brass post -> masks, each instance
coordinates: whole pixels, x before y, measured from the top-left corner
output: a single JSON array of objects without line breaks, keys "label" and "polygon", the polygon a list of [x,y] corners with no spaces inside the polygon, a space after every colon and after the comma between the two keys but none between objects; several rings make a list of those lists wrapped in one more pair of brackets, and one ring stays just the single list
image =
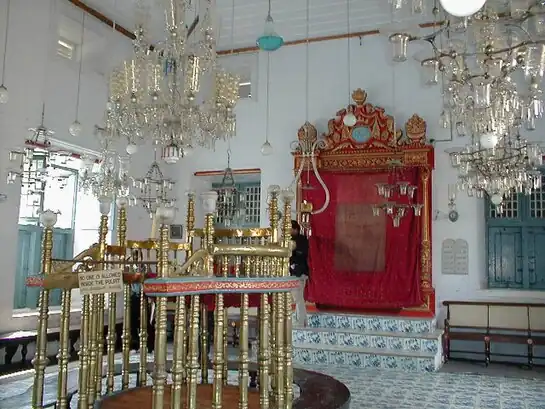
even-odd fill
[{"label": "brass post", "polygon": [[258,357],[259,367],[260,409],[269,409],[269,368],[270,362],[269,329],[269,304],[268,295],[261,295],[259,314],[259,353]]},{"label": "brass post", "polygon": [[227,358],[224,354],[224,330],[228,324],[224,320],[224,299],[222,294],[217,294],[215,303],[214,318],[215,323],[214,328],[214,351],[213,374],[213,388],[212,409],[221,409],[222,405],[224,375],[224,371],[227,366]]},{"label": "brass post", "polygon": [[201,379],[201,383],[205,384],[209,383],[208,374],[208,312],[206,303],[204,302],[204,298],[203,296],[201,301],[200,316],[201,324],[200,331],[200,357]]},{"label": "brass post", "polygon": [[[293,398],[293,380],[292,357],[293,352],[292,341],[292,298],[290,293],[284,293],[282,296],[284,304],[284,343],[284,364],[285,378],[284,391],[285,395],[284,404],[286,409],[291,409]],[[284,203],[284,207],[283,212],[284,216],[283,221],[283,238],[282,243],[283,247],[289,248],[291,244],[291,203],[294,197],[293,193],[288,190],[283,192],[282,198]],[[286,277],[290,275],[289,268],[289,258],[283,258],[281,265],[281,270],[282,276]]]},{"label": "brass post", "polygon": [[148,335],[147,332],[149,319],[148,314],[147,298],[144,292],[144,285],[145,276],[142,274],[140,284],[140,310],[139,345],[139,382],[140,380],[139,386],[147,386],[147,357],[148,353],[147,348]]},{"label": "brass post", "polygon": [[[95,389],[95,400],[100,398],[102,391],[103,361],[104,363],[104,323],[105,295],[100,293],[97,298],[97,332],[96,336],[97,350],[97,358],[96,370],[94,375]],[[101,261],[106,261],[106,252],[108,229],[108,216],[111,206],[111,200],[108,200],[103,203],[101,201],[101,210],[102,214],[99,229],[99,256]],[[104,263],[100,265],[100,269],[104,270],[108,268],[108,265]],[[115,321],[115,312],[114,314],[114,323]]]},{"label": "brass post", "polygon": [[197,409],[197,375],[199,367],[198,356],[199,317],[200,303],[200,296],[196,295],[191,297],[189,331],[188,354],[187,394],[187,400],[185,409]]},{"label": "brass post", "polygon": [[186,224],[187,238],[189,246],[189,250],[187,252],[187,259],[193,254],[195,222],[195,192],[188,192],[187,196],[188,198],[187,207]]},{"label": "brass post", "polygon": [[90,370],[90,342],[91,338],[90,333],[91,328],[90,321],[91,300],[89,295],[84,295],[82,298],[82,312],[80,336],[80,348],[79,353],[80,363],[78,381],[78,409],[88,409],[88,390]]},{"label": "brass post", "polygon": [[[39,313],[38,318],[38,325],[35,356],[32,362],[35,369],[32,396],[32,409],[43,409],[43,403],[44,384],[45,370],[48,364],[47,353],[47,335],[48,323],[49,301],[49,290],[42,288],[40,292],[38,304]],[[44,227],[42,235],[42,247],[41,262],[42,272],[43,276],[51,274],[52,268],[53,228],[57,220],[57,215],[49,209],[40,215],[40,222]]]},{"label": "brass post", "polygon": [[172,383],[171,408],[182,408],[182,386],[185,379],[186,368],[185,367],[185,356],[187,352],[185,347],[186,329],[186,309],[185,296],[178,296],[176,299],[176,306],[174,328],[174,345],[172,371]]},{"label": "brass post", "polygon": [[[164,405],[164,395],[167,376],[166,368],[167,352],[167,297],[156,297],[156,326],[155,349],[155,361],[153,377],[153,409],[163,409]],[[166,222],[171,222],[171,218],[167,216],[166,209],[161,209],[158,213],[161,222],[160,233],[158,273],[158,278],[167,278],[169,267],[168,261],[169,243],[169,226]]]},{"label": "brass post", "polygon": [[241,296],[240,319],[239,357],[239,409],[248,409],[248,375],[249,365],[248,346],[249,342],[248,331],[248,319],[249,297],[248,293],[243,293]]},{"label": "brass post", "polygon": [[59,349],[57,356],[59,369],[59,373],[57,387],[57,399],[56,408],[61,409],[67,409],[68,407],[67,391],[68,371],[68,365],[70,356],[69,351],[70,314],[71,300],[71,289],[62,289],[61,306]]},{"label": "brass post", "polygon": [[[122,389],[126,389],[129,387],[130,369],[130,358],[131,336],[131,283],[124,283],[123,290],[123,314],[122,343]],[[118,245],[126,246],[126,227],[127,219],[126,206],[119,206],[119,216]]]},{"label": "brass post", "polygon": [[[201,354],[200,356],[201,360],[201,383],[208,383],[208,312],[206,304],[203,300],[201,304],[201,348],[200,346]],[[210,250],[214,243],[214,229],[213,225],[214,217],[214,213],[207,213],[205,217],[203,243],[203,247]],[[208,275],[213,274],[214,269],[213,260],[213,256],[208,256],[206,264],[206,268]],[[221,297],[223,302],[223,295],[217,295],[216,298]]]},{"label": "brass post", "polygon": [[[107,381],[106,392],[111,393],[114,389],[115,365],[115,350],[117,338],[116,328],[117,322],[117,293],[110,293],[108,297],[109,301],[108,310],[108,324],[107,347]],[[126,197],[119,197],[117,200],[118,215],[117,228],[117,246],[126,247],[126,233],[127,209],[128,201]],[[128,361],[126,366],[124,357],[123,355],[122,368],[122,384],[126,375],[128,385]],[[125,251],[120,255],[119,260],[121,268],[124,268],[125,255]]]}]

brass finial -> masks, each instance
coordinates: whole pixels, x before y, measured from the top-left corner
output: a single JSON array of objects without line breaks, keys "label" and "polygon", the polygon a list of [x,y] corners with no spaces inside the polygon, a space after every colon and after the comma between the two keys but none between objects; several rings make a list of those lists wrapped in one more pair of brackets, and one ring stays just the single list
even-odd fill
[{"label": "brass finial", "polygon": [[356,105],[360,106],[364,104],[367,98],[367,93],[363,90],[361,88],[357,88],[359,89],[354,90],[352,94],[352,98]]}]

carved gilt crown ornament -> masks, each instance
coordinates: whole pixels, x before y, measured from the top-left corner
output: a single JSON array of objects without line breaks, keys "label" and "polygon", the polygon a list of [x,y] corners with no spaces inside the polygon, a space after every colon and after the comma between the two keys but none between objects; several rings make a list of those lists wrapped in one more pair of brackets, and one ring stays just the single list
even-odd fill
[{"label": "carved gilt crown ornament", "polygon": [[[530,193],[541,186],[541,175],[539,168],[542,164],[543,151],[537,143],[530,142],[524,135],[525,131],[535,131],[537,120],[542,118],[544,110],[542,83],[545,70],[545,45],[543,40],[545,32],[545,3],[541,0],[510,0],[506,2],[497,2],[478,0],[472,3],[458,0],[441,0],[444,11],[434,7],[438,30],[430,34],[419,35],[418,30],[399,27],[388,30],[387,36],[392,48],[393,62],[406,62],[409,44],[413,42],[428,43],[430,47],[426,55],[419,53],[417,59],[421,63],[424,86],[442,85],[443,93],[443,111],[440,118],[443,127],[452,129],[458,136],[470,138],[465,147],[449,152],[452,166],[458,171],[458,189],[466,191],[469,196],[488,197],[501,212],[504,196],[514,193]],[[400,8],[404,7],[403,0],[391,0]]]},{"label": "carved gilt crown ornament", "polygon": [[[417,216],[421,215],[423,205],[418,201],[417,186],[404,181],[404,169],[411,167],[433,168],[433,148],[427,141],[427,124],[418,114],[412,115],[406,123],[404,131],[395,128],[395,119],[390,115],[386,114],[384,109],[367,102],[367,92],[357,88],[352,94],[353,103],[337,112],[334,118],[329,120],[327,131],[319,139],[317,129],[307,121],[298,131],[298,139],[292,146],[295,159],[295,176],[293,184],[297,184],[301,191],[314,189],[310,178],[311,172],[325,193],[324,204],[318,209],[314,211],[314,204],[306,200],[302,200],[298,207],[299,215],[303,228],[309,228],[303,224],[310,224],[310,215],[322,213],[328,206],[330,201],[330,193],[320,174],[321,171],[348,172],[370,172],[380,170],[390,173],[388,183],[377,184],[377,194],[386,201],[373,206],[373,214],[378,215],[383,212],[391,216],[394,226],[398,226],[405,213],[410,210]],[[353,126],[347,126],[344,117],[350,114],[357,118]]]}]

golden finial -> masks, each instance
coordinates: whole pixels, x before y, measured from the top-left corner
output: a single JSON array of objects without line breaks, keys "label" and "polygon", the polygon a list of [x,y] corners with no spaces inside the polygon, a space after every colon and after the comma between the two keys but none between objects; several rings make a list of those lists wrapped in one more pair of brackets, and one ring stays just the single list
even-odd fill
[{"label": "golden finial", "polygon": [[367,98],[367,93],[363,90],[361,88],[357,88],[359,89],[354,90],[352,94],[352,98],[356,105],[360,106],[364,104]]},{"label": "golden finial", "polygon": [[426,135],[426,130],[427,126],[425,121],[421,117],[416,114],[412,114],[414,115],[407,121],[406,126],[406,136],[413,142],[424,142]]}]

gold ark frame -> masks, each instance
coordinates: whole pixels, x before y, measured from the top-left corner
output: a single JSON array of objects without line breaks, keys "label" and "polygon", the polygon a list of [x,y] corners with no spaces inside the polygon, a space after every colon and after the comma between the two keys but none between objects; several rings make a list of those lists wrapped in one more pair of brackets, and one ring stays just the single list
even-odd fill
[{"label": "gold ark frame", "polygon": [[[360,88],[351,93],[354,103],[336,113],[335,117],[328,121],[328,130],[323,136],[323,145],[315,151],[317,167],[318,171],[345,172],[367,172],[382,171],[391,167],[393,160],[405,166],[422,168],[421,179],[422,195],[423,199],[422,218],[421,268],[420,279],[424,303],[419,307],[402,310],[399,315],[410,316],[435,316],[435,296],[432,281],[431,230],[432,195],[432,182],[431,173],[434,167],[434,147],[427,142],[426,123],[421,117],[415,114],[406,122],[404,131],[399,129],[394,132],[395,121],[393,117],[385,113],[384,109],[367,102],[367,93]],[[317,141],[317,129],[307,122],[298,130],[298,141],[309,137]],[[354,114],[357,120],[355,126],[349,127],[344,124],[343,119],[350,112]],[[303,156],[301,150],[294,151],[294,170],[299,169]],[[300,183],[297,190],[298,211],[302,198]],[[307,160],[305,166],[309,166]]]}]

